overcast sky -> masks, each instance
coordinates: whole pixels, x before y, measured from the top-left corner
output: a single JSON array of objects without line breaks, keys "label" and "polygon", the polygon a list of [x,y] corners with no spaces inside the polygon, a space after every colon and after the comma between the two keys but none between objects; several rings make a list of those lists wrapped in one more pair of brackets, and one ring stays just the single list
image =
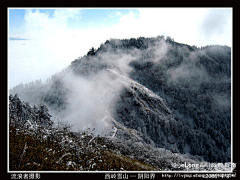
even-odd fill
[{"label": "overcast sky", "polygon": [[72,8],[66,9],[67,8],[48,9],[8,9],[8,37],[12,39],[8,43],[8,57],[9,87],[11,88],[20,83],[26,83],[33,80],[40,79],[44,79],[66,67],[75,59],[86,54],[91,47],[97,48],[108,39],[113,38],[136,38],[141,36],[148,37],[155,37],[159,35],[170,36],[177,42],[184,43],[191,45],[202,46],[215,44],[232,46],[232,8],[134,8],[130,9],[124,8],[89,9]]}]

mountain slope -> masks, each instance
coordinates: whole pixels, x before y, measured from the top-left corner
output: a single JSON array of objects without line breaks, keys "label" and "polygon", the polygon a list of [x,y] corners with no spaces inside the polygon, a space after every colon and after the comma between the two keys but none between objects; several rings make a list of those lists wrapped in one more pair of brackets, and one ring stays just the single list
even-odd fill
[{"label": "mountain slope", "polygon": [[[85,131],[75,132],[71,132],[69,124],[53,125],[50,123],[41,124],[42,121],[46,122],[50,121],[48,117],[40,118],[37,116],[35,117],[33,112],[35,108],[33,108],[22,101],[15,95],[15,99],[10,97],[9,106],[10,115],[9,134],[9,153],[10,157],[9,162],[9,170],[53,170],[96,171],[107,171],[112,170],[123,171],[127,170],[142,171],[177,170],[180,169],[174,166],[180,167],[183,163],[200,163],[200,161],[191,157],[178,154],[174,154],[164,149],[156,148],[145,142],[143,134],[135,130],[127,128],[109,116],[105,116],[113,122],[113,128],[109,135],[105,137],[95,136],[93,133]],[[18,112],[24,112],[24,115],[28,118],[24,118],[18,115]],[[180,170],[185,170],[183,166]],[[26,119],[28,121],[22,121]]]},{"label": "mountain slope", "polygon": [[[199,48],[175,42],[170,38],[159,37],[153,38],[144,38],[119,40],[115,39],[108,40],[97,49],[91,49],[87,55],[77,59],[68,67],[61,72],[52,76],[47,83],[35,83],[15,87],[10,93],[18,93],[21,98],[33,104],[45,103],[49,106],[49,110],[53,116],[54,121],[62,120],[68,121],[76,127],[75,131],[87,129],[95,129],[95,134],[103,136],[111,134],[111,137],[117,138],[122,131],[128,136],[136,140],[141,139],[140,143],[149,145],[153,147],[167,149],[174,153],[189,154],[206,161],[215,162],[230,162],[231,154],[231,50],[228,46],[208,46]],[[129,128],[134,134],[126,134]],[[124,140],[122,146],[127,147]]]}]

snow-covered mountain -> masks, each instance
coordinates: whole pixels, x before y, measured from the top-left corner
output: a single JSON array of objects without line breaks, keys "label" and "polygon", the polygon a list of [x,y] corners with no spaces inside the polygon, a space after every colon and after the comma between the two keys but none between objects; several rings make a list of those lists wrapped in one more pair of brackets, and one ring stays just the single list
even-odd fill
[{"label": "snow-covered mountain", "polygon": [[231,49],[226,46],[208,46],[200,48],[176,42],[171,39],[160,36],[155,38],[126,39],[122,40],[114,39],[108,40],[97,49],[91,49],[88,54],[75,60],[67,68],[48,79],[46,83],[38,82],[18,86],[10,90],[11,95],[17,93],[24,101],[28,101],[31,105],[43,103],[48,106],[54,122],[64,121],[73,125],[73,132],[91,129],[96,136],[106,137],[114,144],[113,149],[119,149],[119,153],[159,167],[164,167],[158,163],[163,161],[158,160],[171,156],[171,160],[177,159],[178,163],[185,161],[191,161],[226,162],[230,161],[231,154]]}]

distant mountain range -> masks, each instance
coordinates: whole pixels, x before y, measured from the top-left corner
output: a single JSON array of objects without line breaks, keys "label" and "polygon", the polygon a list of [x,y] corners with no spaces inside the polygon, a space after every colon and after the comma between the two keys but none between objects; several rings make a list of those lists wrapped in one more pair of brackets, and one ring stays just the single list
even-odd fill
[{"label": "distant mountain range", "polygon": [[9,40],[30,40],[32,39],[20,38],[9,37]]},{"label": "distant mountain range", "polygon": [[[44,83],[39,80],[25,84],[20,84],[9,91],[11,95],[17,93],[22,100],[27,101],[33,106],[42,103],[48,107],[52,122],[64,121],[73,124],[73,131],[92,129],[96,135],[111,137],[114,142],[121,141],[122,145],[127,147],[128,142],[135,143],[138,148],[148,146],[165,149],[180,156],[187,155],[189,159],[212,162],[229,162],[231,158],[231,47],[216,45],[201,47],[192,46],[176,42],[169,37],[158,36],[153,38],[147,38],[143,37],[127,39],[111,39],[100,45],[98,49],[91,48],[86,55],[75,60],[61,72],[53,75]],[[154,159],[156,154],[147,158],[135,152],[134,158],[146,162],[148,158],[154,165],[159,166]],[[132,156],[127,152],[126,155]]]}]

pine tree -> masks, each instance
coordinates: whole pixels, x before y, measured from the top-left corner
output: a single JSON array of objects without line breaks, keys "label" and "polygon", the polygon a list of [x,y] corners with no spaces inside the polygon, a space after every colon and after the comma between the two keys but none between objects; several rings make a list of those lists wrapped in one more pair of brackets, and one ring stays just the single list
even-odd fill
[{"label": "pine tree", "polygon": [[92,47],[87,54],[87,56],[91,56],[95,55],[96,52],[95,51],[94,47]]},{"label": "pine tree", "polygon": [[51,120],[51,115],[49,114],[47,106],[43,104],[40,104],[38,107],[38,113],[39,119],[41,124],[45,126],[46,125],[52,125],[53,123]]}]

